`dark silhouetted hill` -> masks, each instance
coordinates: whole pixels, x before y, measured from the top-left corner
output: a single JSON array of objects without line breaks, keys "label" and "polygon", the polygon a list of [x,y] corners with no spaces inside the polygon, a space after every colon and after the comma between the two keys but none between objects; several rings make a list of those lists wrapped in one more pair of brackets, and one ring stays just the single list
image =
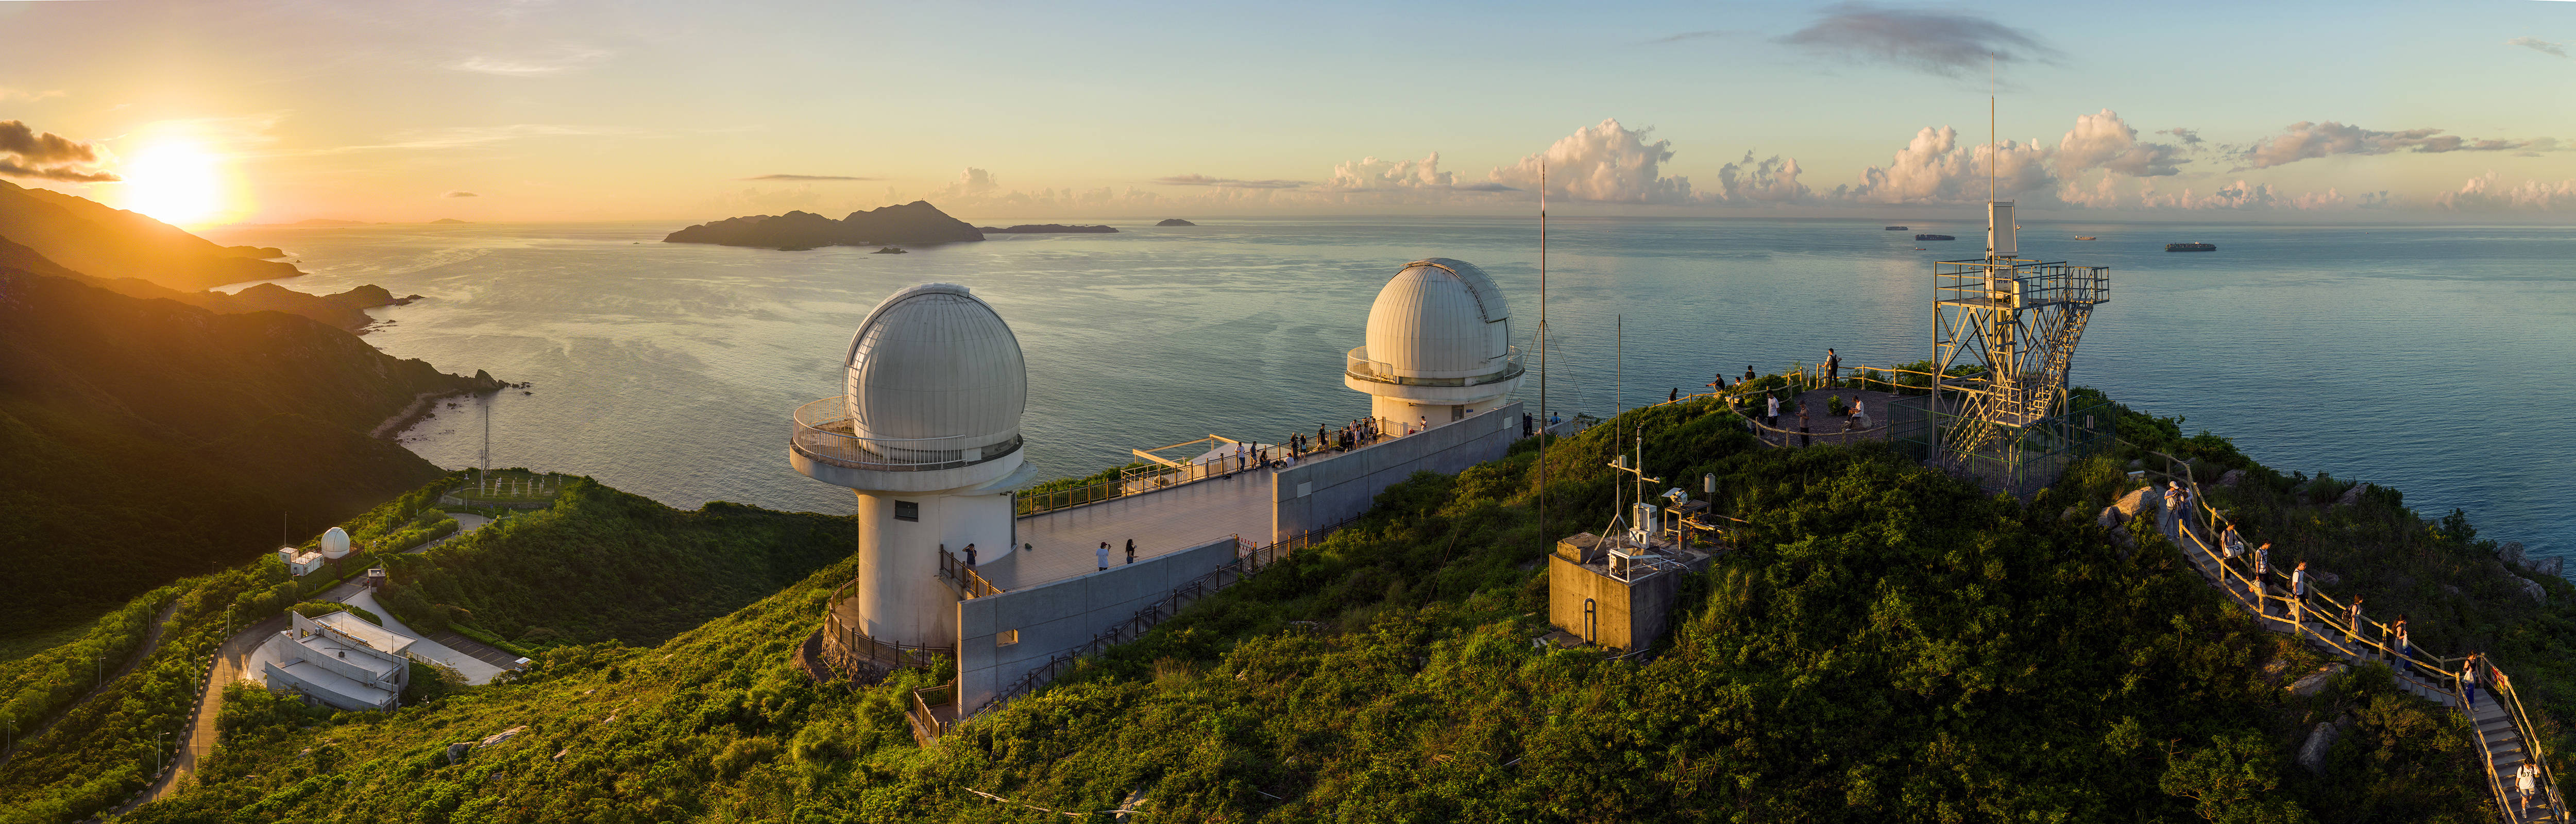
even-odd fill
[{"label": "dark silhouetted hill", "polygon": [[1159,221],[1155,226],[1162,227],[1182,227],[1195,226],[1196,224],[1187,220],[1175,218]]},{"label": "dark silhouetted hill", "polygon": [[813,247],[833,245],[869,245],[924,244],[984,240],[983,235],[973,226],[948,215],[923,200],[907,204],[854,212],[839,221],[804,211],[792,211],[783,215],[738,217],[688,227],[668,235],[664,242],[766,247]]},{"label": "dark silhouetted hill", "polygon": [[85,199],[41,189],[29,189],[0,180],[0,234],[69,269],[102,279],[134,278],[187,292],[229,283],[292,277],[304,274],[291,264],[261,259],[283,255],[278,249],[246,246],[224,247],[138,213],[115,209]]},{"label": "dark silhouetted hill", "polygon": [[0,268],[0,403],[0,593],[0,636],[91,614],[176,578],[228,566],[274,548],[282,527],[300,539],[439,475],[439,469],[392,441],[369,433],[425,396],[498,388],[498,382],[441,373],[423,361],[392,358],[347,332],[304,317],[274,312],[219,313],[169,300],[135,298],[65,277]]},{"label": "dark silhouetted hill", "polygon": [[314,295],[290,290],[272,283],[258,284],[233,294],[205,291],[183,292],[136,278],[96,279],[62,266],[26,247],[0,236],[0,268],[15,268],[38,274],[69,278],[132,297],[170,300],[218,312],[279,311],[299,315],[354,332],[374,322],[363,309],[407,303],[413,298],[396,298],[380,286],[365,285],[334,295]]}]

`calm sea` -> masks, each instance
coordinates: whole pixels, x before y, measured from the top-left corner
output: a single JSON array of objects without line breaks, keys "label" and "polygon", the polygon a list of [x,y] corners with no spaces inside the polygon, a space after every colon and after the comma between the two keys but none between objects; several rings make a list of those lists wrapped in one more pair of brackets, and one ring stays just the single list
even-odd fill
[{"label": "calm sea", "polygon": [[[1514,330],[1527,348],[1537,317],[1536,230],[1530,220],[1405,218],[1207,220],[1193,229],[1120,222],[1121,234],[1012,236],[883,256],[852,247],[793,252],[657,242],[671,224],[399,226],[223,232],[224,242],[283,246],[312,274],[288,285],[326,293],[369,282],[427,300],[375,311],[387,324],[367,338],[388,353],[534,385],[531,394],[504,392],[490,405],[492,463],[582,474],[684,508],[715,499],[830,513],[850,510],[848,493],[798,476],[783,458],[790,410],[840,390],[839,359],[859,318],[888,292],[916,282],[963,282],[996,306],[1021,338],[1030,368],[1029,453],[1047,478],[1129,461],[1129,452],[1215,434],[1268,441],[1366,413],[1366,398],[1340,385],[1343,352],[1359,344],[1374,293],[1405,261],[1438,255],[1472,261],[1493,275],[1514,305]],[[2552,554],[2575,550],[2576,384],[2576,233],[2548,228],[2153,225],[2026,222],[2024,255],[2112,266],[2113,300],[2096,311],[2075,361],[2075,378],[2129,404],[2223,434],[2269,465],[2397,486],[2425,514],[2466,507],[2484,534]],[[1886,364],[1928,356],[1930,260],[1976,255],[1978,225],[1907,223],[1963,240],[1919,244],[1877,222],[1626,219],[1557,219],[1550,244],[1551,397],[1559,409],[1606,413],[1753,366],[1768,373],[1836,347],[1849,363]],[[472,465],[483,438],[472,406],[448,410],[404,435],[409,447],[445,467]],[[2166,241],[2212,241],[2218,253],[2163,253]],[[1624,371],[1613,354],[1624,325]]]}]

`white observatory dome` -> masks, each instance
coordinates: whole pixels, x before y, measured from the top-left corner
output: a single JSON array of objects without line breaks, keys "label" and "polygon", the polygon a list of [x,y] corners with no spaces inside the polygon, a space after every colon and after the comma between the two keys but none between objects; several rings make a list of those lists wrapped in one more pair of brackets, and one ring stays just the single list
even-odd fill
[{"label": "white observatory dome", "polygon": [[932,461],[997,457],[1010,449],[984,450],[988,446],[1017,444],[1027,396],[1027,374],[1022,350],[1013,332],[994,309],[964,287],[952,284],[922,284],[900,290],[876,306],[857,329],[847,355],[846,403],[853,434],[890,457]]},{"label": "white observatory dome", "polygon": [[1385,285],[1375,300],[1367,320],[1365,356],[1376,368],[1399,378],[1477,378],[1511,370],[1509,359],[1510,334],[1507,305],[1489,278],[1472,264],[1448,258],[1431,258],[1410,263]]},{"label": "white observatory dome", "polygon": [[347,556],[351,549],[350,536],[341,528],[336,526],[327,530],[320,538],[320,550],[324,558],[336,560]]}]

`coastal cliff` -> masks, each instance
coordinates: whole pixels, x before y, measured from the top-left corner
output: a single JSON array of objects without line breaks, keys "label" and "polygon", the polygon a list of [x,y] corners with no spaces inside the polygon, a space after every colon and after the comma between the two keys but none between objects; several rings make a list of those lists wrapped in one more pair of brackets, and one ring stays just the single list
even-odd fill
[{"label": "coastal cliff", "polygon": [[854,212],[839,221],[800,210],[776,216],[763,215],[731,218],[688,227],[665,236],[664,242],[760,247],[815,247],[837,245],[883,245],[926,244],[984,240],[983,234],[971,225],[950,216],[923,200],[906,204]]},{"label": "coastal cliff", "polygon": [[316,295],[294,291],[272,283],[262,283],[231,294],[208,291],[182,291],[137,278],[95,278],[63,266],[29,248],[0,235],[0,269],[12,268],[32,273],[70,279],[135,298],[170,300],[220,313],[276,311],[299,315],[356,333],[375,322],[364,309],[408,303],[420,296],[396,297],[378,285],[363,285],[338,294]]},{"label": "coastal cliff", "polygon": [[139,213],[111,208],[82,198],[41,189],[29,189],[0,180],[0,237],[8,238],[69,269],[102,279],[132,278],[187,292],[230,283],[293,277],[304,274],[291,264],[263,259],[282,256],[278,249],[246,246],[224,247]]},{"label": "coastal cliff", "polygon": [[353,334],[311,319],[277,312],[221,313],[171,300],[135,298],[68,277],[0,267],[0,391],[0,453],[10,458],[0,488],[10,526],[0,530],[0,590],[13,593],[0,607],[0,633],[107,606],[178,577],[243,560],[271,548],[282,523],[306,535],[439,475],[441,470],[393,441],[369,433],[425,395],[495,390],[500,382],[441,373],[425,362],[388,357]]}]

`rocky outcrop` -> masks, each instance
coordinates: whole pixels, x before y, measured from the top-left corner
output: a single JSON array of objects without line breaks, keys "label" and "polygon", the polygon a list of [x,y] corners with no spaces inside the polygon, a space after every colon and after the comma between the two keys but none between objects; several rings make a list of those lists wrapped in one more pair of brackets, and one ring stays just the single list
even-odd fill
[{"label": "rocky outcrop", "polygon": [[1085,233],[1117,233],[1115,228],[1105,225],[1024,224],[1003,228],[981,227],[980,231],[990,234]]},{"label": "rocky outcrop", "polygon": [[2294,695],[2311,696],[2321,692],[2332,678],[2346,669],[2346,665],[2337,664],[2325,670],[2303,677],[2292,684],[2289,689]]},{"label": "rocky outcrop", "polygon": [[1162,227],[1181,227],[1193,226],[1197,225],[1187,220],[1176,218],[1159,221],[1155,226]]},{"label": "rocky outcrop", "polygon": [[2357,483],[2343,493],[2341,497],[2336,501],[2336,505],[2347,506],[2357,505],[2362,499],[2370,485]]},{"label": "rocky outcrop", "polygon": [[664,242],[779,248],[848,245],[878,246],[882,245],[923,244],[984,240],[983,235],[973,226],[948,215],[923,200],[907,204],[855,212],[839,220],[797,210],[776,216],[764,215],[732,218],[688,227],[667,235]]},{"label": "rocky outcrop", "polygon": [[2151,486],[2133,490],[2119,499],[2113,505],[2126,520],[2159,514],[2163,503],[2162,496]]},{"label": "rocky outcrop", "polygon": [[2221,475],[2216,484],[2223,487],[2235,487],[2241,484],[2246,475],[2245,471],[2241,469],[2231,469]]},{"label": "rocky outcrop", "polygon": [[2296,759],[2298,764],[2319,775],[2324,774],[2326,756],[2340,732],[2338,725],[2333,721],[2319,722],[2301,746]]}]

